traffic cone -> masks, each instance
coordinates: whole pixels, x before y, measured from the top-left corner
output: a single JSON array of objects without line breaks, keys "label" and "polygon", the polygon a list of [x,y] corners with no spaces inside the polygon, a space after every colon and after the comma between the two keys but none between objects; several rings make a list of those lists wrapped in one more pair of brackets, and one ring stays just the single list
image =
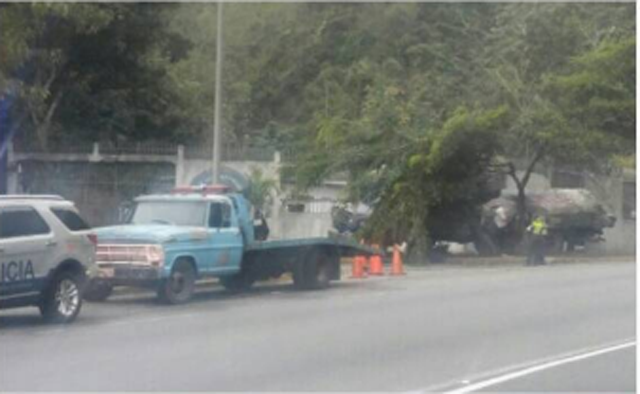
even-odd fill
[{"label": "traffic cone", "polygon": [[365,257],[361,256],[355,256],[352,260],[352,273],[351,278],[357,279],[361,279],[366,278],[366,276],[364,270],[364,266],[366,259]]},{"label": "traffic cone", "polygon": [[395,276],[405,275],[405,273],[403,269],[403,264],[401,254],[399,248],[397,244],[395,244],[393,249],[392,264],[391,271],[390,275],[397,275]]},{"label": "traffic cone", "polygon": [[[365,276],[368,276],[370,268],[369,259],[365,256],[360,256],[361,258],[361,265]],[[361,238],[360,243],[361,245],[365,245],[366,244],[363,238],[362,240]]]},{"label": "traffic cone", "polygon": [[[378,254],[370,256],[369,261],[369,274],[372,275],[384,275],[384,270],[381,255]],[[379,246],[377,245],[373,245],[374,248],[379,250]]]}]

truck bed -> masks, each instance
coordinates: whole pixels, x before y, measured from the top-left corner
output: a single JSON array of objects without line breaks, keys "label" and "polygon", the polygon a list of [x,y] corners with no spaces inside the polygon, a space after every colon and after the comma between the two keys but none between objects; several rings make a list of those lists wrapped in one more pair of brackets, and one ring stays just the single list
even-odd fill
[{"label": "truck bed", "polygon": [[332,236],[330,237],[319,237],[299,239],[274,240],[262,241],[258,241],[251,244],[246,247],[245,252],[277,252],[294,251],[311,247],[325,247],[337,249],[341,257],[352,257],[358,255],[363,255],[368,256],[381,253],[375,249],[368,246],[359,244],[350,239],[338,236]]},{"label": "truck bed", "polygon": [[329,237],[321,237],[297,239],[258,241],[246,246],[243,257],[243,269],[251,272],[251,276],[260,280],[278,277],[285,272],[294,272],[294,278],[305,276],[299,273],[307,270],[316,271],[319,263],[328,262],[331,266],[331,279],[340,279],[340,257],[369,256],[382,253],[368,246],[359,244],[350,239],[339,236],[331,236]]}]

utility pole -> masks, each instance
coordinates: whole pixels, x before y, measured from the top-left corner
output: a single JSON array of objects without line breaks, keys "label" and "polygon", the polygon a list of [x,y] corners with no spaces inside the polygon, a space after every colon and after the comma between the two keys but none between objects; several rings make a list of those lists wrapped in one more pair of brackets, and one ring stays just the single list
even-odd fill
[{"label": "utility pole", "polygon": [[5,96],[0,96],[0,195],[7,194],[8,190],[8,155],[9,133],[8,108],[7,101]]},{"label": "utility pole", "polygon": [[220,121],[221,101],[222,67],[223,23],[223,0],[218,0],[217,7],[217,36],[216,59],[215,82],[215,96],[214,119],[213,142],[212,173],[212,184],[219,184],[220,172]]}]

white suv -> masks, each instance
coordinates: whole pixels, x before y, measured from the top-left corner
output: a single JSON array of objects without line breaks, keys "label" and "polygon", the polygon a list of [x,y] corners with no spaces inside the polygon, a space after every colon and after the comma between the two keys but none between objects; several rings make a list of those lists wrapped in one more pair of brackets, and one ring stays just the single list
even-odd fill
[{"label": "white suv", "polygon": [[98,273],[95,262],[96,236],[90,232],[89,226],[82,220],[73,204],[58,196],[15,196],[0,196],[0,309],[25,306],[38,306],[45,320],[58,323],[67,323],[75,319],[82,306],[82,294],[87,281]]}]

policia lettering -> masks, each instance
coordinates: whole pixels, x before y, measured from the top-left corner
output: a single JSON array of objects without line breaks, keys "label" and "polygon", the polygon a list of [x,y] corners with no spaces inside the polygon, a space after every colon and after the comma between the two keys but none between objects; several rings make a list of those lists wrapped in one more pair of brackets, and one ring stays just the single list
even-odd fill
[{"label": "policia lettering", "polygon": [[32,263],[30,260],[25,262],[23,261],[13,261],[6,263],[0,263],[0,282],[11,282],[29,280],[35,280],[35,275]]}]

